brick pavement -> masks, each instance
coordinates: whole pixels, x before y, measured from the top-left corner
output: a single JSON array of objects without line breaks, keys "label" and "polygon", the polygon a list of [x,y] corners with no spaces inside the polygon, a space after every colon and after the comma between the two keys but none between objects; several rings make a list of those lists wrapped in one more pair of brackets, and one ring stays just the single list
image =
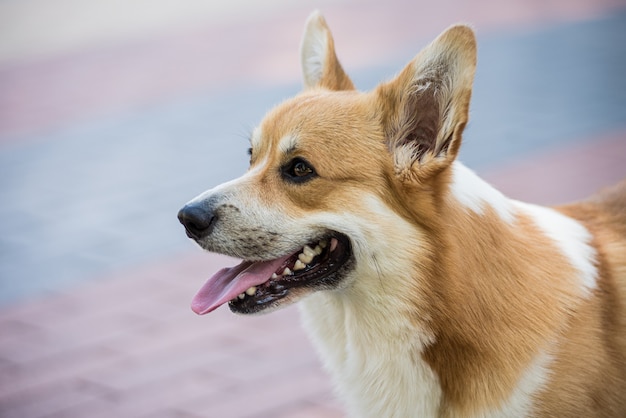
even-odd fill
[{"label": "brick pavement", "polygon": [[[229,260],[197,251],[185,237],[175,219],[177,207],[201,190],[244,171],[247,127],[253,126],[268,107],[298,90],[297,44],[307,10],[283,7],[275,3],[251,24],[250,15],[244,18],[211,16],[212,25],[164,27],[139,36],[125,35],[112,41],[100,32],[83,45],[28,46],[29,59],[0,58],[0,306],[0,417],[339,417],[343,410],[332,398],[329,381],[298,324],[296,307],[258,318],[239,318],[222,309],[202,319],[189,312],[189,301],[206,276]],[[400,68],[431,36],[455,20],[474,22],[481,46],[471,122],[462,154],[463,160],[512,197],[551,204],[579,198],[626,175],[626,41],[626,14],[618,1],[557,1],[540,5],[519,1],[500,8],[478,0],[469,5],[452,0],[428,11],[428,20],[417,2],[361,2],[358,9],[348,0],[322,8],[337,36],[339,54],[359,85],[368,87]],[[227,50],[214,39],[229,39]],[[378,21],[381,31],[366,29]]]}]

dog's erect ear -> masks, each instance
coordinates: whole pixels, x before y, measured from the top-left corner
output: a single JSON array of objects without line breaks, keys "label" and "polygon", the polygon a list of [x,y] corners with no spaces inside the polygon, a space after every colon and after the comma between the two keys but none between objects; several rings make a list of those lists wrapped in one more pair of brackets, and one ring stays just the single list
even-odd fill
[{"label": "dog's erect ear", "polygon": [[354,89],[354,85],[342,68],[335,54],[334,43],[331,33],[322,15],[317,10],[308,17],[304,34],[301,45],[301,62],[305,89],[320,87],[332,90],[349,90]]},{"label": "dog's erect ear", "polygon": [[390,150],[394,158],[396,173],[403,180],[419,180],[439,171],[450,164],[458,154],[463,130],[468,120],[470,98],[476,63],[476,43],[473,31],[467,26],[458,25],[448,29],[417,55],[415,59],[393,80],[379,86],[376,92],[382,106],[384,128]]}]

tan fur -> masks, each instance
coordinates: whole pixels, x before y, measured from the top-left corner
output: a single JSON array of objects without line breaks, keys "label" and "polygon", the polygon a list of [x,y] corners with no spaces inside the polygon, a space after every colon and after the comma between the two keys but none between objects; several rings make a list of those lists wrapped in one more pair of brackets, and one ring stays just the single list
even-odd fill
[{"label": "tan fur", "polygon": [[438,242],[442,244],[440,263],[434,272],[433,280],[438,282],[439,303],[435,318],[437,341],[426,350],[425,357],[439,375],[446,395],[444,409],[466,416],[476,414],[485,408],[494,407],[507,398],[526,365],[530,363],[538,348],[550,350],[549,343],[567,320],[568,308],[576,305],[578,297],[569,278],[573,272],[566,261],[527,219],[520,219],[515,228],[506,227],[492,214],[486,221],[450,208],[452,212],[446,219],[453,220],[441,231],[437,231]]},{"label": "tan fur", "polygon": [[[300,241],[313,238],[321,230],[334,229],[351,237],[356,267],[337,289],[311,293],[308,289],[295,290],[288,303],[306,297],[302,305],[304,320],[350,412],[358,416],[437,416],[441,417],[518,416],[551,417],[626,417],[626,182],[585,202],[558,208],[558,212],[510,201],[455,163],[467,117],[477,56],[473,32],[466,26],[453,26],[427,47],[392,80],[367,93],[357,92],[336,58],[333,39],[323,18],[315,13],[308,21],[301,51],[306,90],[272,110],[261,123],[253,141],[250,173],[201,197],[221,200],[220,222],[228,226],[226,238],[202,245],[238,257],[240,249],[229,239],[249,236],[252,230],[258,239],[279,235]],[[288,183],[279,170],[295,157],[305,158],[316,169],[316,179],[300,184]],[[287,239],[254,255],[257,260],[294,250]],[[465,180],[471,189],[459,189]]]},{"label": "tan fur", "polygon": [[594,244],[598,252],[599,264],[599,289],[591,300],[587,301],[571,319],[561,351],[555,362],[553,383],[542,397],[542,410],[545,416],[557,416],[569,417],[592,416],[613,417],[624,416],[626,409],[626,398],[624,390],[626,383],[626,197],[626,181],[611,189],[598,194],[588,201],[561,207],[562,212],[582,222],[595,236]]}]

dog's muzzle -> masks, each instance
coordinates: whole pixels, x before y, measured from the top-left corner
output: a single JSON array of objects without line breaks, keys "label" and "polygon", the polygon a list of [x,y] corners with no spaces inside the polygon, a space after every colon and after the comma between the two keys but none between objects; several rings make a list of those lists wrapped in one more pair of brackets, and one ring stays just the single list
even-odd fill
[{"label": "dog's muzzle", "polygon": [[217,217],[215,212],[203,202],[195,202],[185,205],[178,213],[178,219],[185,228],[187,236],[197,241],[207,237],[211,233]]}]

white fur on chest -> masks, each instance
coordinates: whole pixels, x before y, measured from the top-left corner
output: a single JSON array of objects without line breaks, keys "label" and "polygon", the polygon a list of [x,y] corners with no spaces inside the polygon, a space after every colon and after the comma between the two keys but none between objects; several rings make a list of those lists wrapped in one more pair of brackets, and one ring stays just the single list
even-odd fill
[{"label": "white fur on chest", "polygon": [[[437,376],[422,359],[420,353],[425,342],[424,337],[417,332],[407,329],[404,319],[382,307],[374,307],[370,304],[343,300],[340,295],[322,293],[311,296],[301,304],[304,324],[324,362],[327,369],[333,376],[338,394],[345,402],[351,417],[436,417],[442,393]],[[387,319],[381,323],[379,315],[384,315]]]}]

